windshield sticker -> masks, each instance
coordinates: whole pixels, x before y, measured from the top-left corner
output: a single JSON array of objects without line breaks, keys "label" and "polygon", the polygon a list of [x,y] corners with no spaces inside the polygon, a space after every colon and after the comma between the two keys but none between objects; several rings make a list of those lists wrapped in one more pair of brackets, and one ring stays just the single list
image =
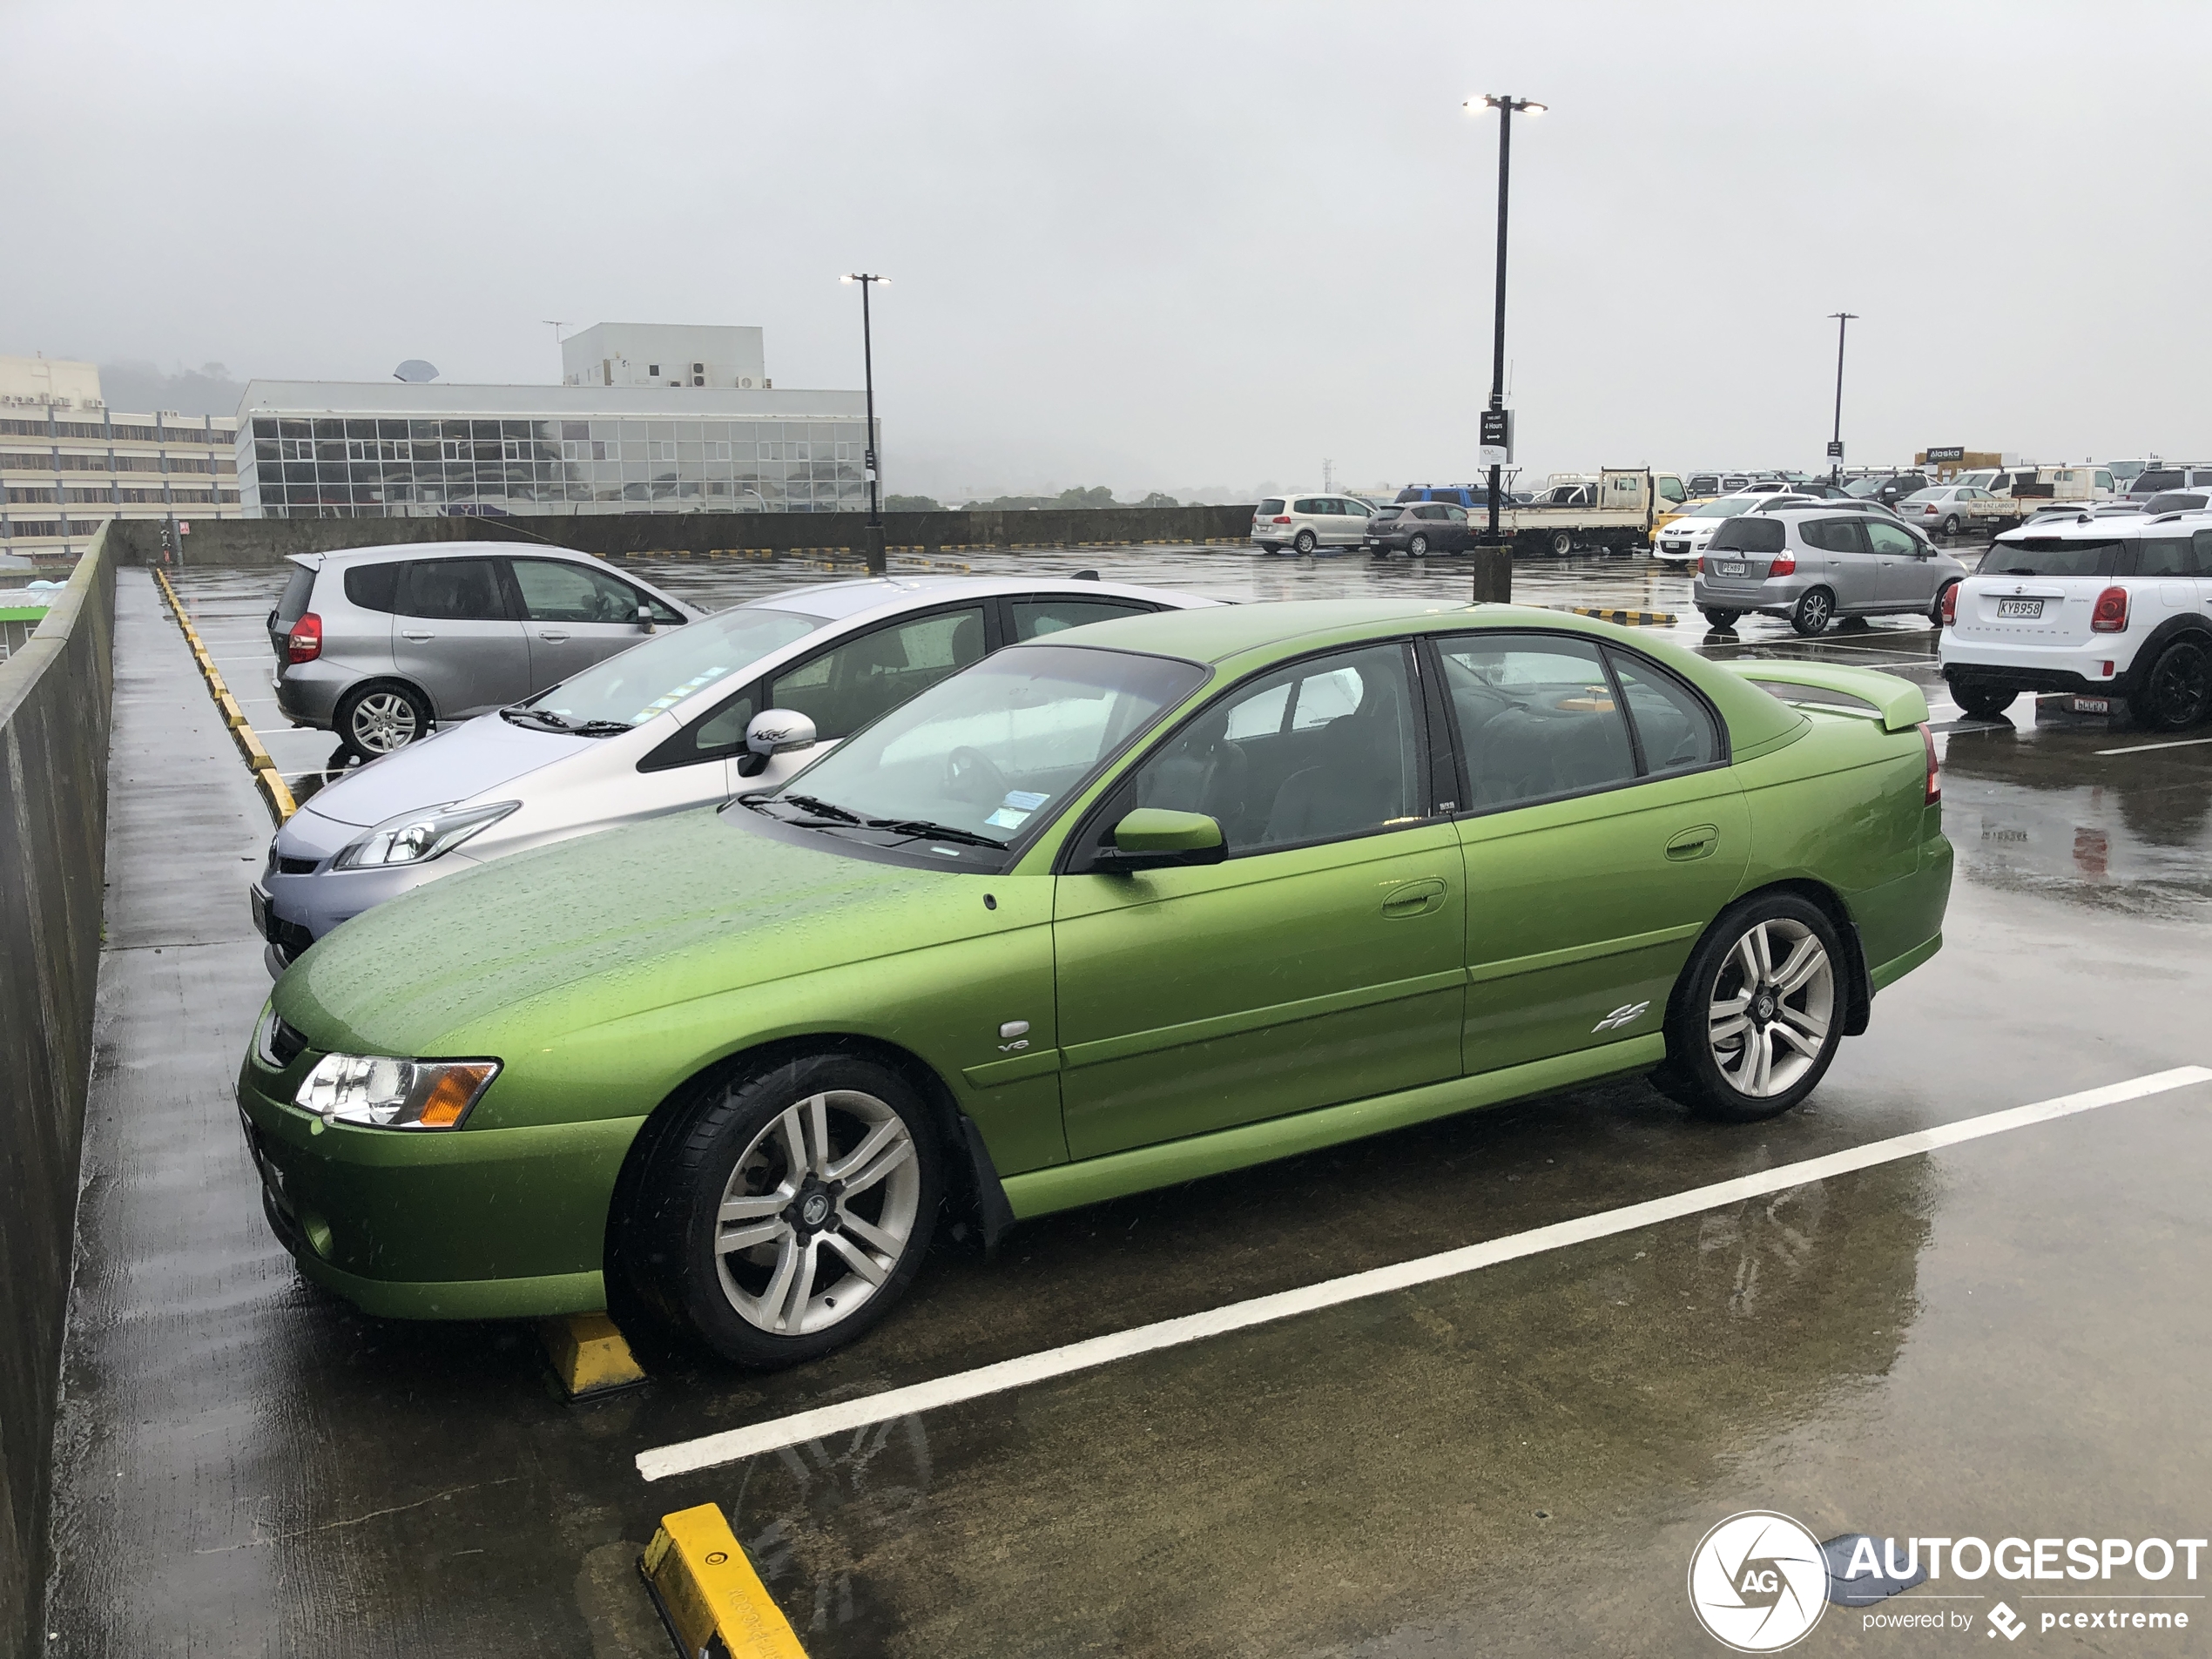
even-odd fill
[{"label": "windshield sticker", "polygon": [[631,725],[638,725],[678,703],[699,689],[731,671],[725,665],[715,665],[708,668],[648,705],[631,718]]},{"label": "windshield sticker", "polygon": [[1021,791],[1008,791],[1002,799],[1002,806],[1026,813],[1034,811],[1046,803],[1050,798],[1049,793]]},{"label": "windshield sticker", "polygon": [[1028,811],[1022,811],[1002,806],[988,815],[984,821],[988,825],[1009,830],[1016,828],[1032,813]]}]

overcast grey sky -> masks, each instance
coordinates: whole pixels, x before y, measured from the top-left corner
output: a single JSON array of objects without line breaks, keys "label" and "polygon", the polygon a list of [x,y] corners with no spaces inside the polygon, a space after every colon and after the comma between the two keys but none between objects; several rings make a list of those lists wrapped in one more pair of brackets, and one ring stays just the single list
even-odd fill
[{"label": "overcast grey sky", "polygon": [[2060,456],[2212,454],[2204,296],[2212,240],[2202,187],[2212,8],[2199,4],[1876,3],[841,4],[102,4],[0,0],[8,55],[0,352],[228,366],[235,377],[382,379],[402,357],[429,357],[450,381],[557,381],[550,318],[760,324],[779,386],[859,384],[859,303],[839,272],[884,271],[876,354],[888,487],[941,494],[1101,482],[1130,491],[1318,481],[1325,456],[1350,483],[1467,477],[1488,375],[1496,118],[1461,111],[1469,94],[1511,90],[1553,106],[1516,129],[1509,339],[1523,462],[1536,473],[1619,463],[1817,466],[1829,430],[1838,308],[1854,311],[1844,422],[1853,462],[1903,460],[1930,442]]}]

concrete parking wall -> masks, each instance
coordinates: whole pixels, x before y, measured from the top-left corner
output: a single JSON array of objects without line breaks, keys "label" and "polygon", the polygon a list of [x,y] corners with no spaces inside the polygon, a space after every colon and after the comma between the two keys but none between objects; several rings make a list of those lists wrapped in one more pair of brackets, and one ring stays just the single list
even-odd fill
[{"label": "concrete parking wall", "polygon": [[44,1647],[37,1619],[50,1476],[49,1460],[69,1282],[102,925],[109,737],[111,707],[114,560],[103,531],[28,643],[0,665],[0,1654],[30,1656]]},{"label": "concrete parking wall", "polygon": [[[867,546],[865,514],[641,513],[512,517],[194,520],[192,532],[179,538],[178,560],[185,567],[238,568],[272,565],[288,555],[386,543],[478,539],[553,543],[604,556],[663,551],[845,550],[859,556]],[[1253,509],[1248,505],[884,514],[888,545],[926,551],[974,547],[1100,545],[1108,558],[1113,544],[1245,543]],[[128,520],[115,525],[117,551],[125,563],[152,563],[163,556],[160,524]]]}]

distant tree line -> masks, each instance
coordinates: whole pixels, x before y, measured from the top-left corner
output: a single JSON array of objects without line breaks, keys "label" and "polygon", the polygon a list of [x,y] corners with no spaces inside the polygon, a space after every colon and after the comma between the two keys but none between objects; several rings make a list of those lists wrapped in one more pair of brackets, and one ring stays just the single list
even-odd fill
[{"label": "distant tree line", "polygon": [[[1156,489],[1133,503],[1116,501],[1110,488],[1103,486],[1088,489],[1070,488],[1055,496],[1002,496],[990,500],[972,500],[964,504],[968,510],[1098,509],[1130,506],[1147,508],[1175,508],[1184,504],[1176,498]],[[883,505],[887,511],[932,511],[947,510],[935,498],[916,495],[888,495]]]}]

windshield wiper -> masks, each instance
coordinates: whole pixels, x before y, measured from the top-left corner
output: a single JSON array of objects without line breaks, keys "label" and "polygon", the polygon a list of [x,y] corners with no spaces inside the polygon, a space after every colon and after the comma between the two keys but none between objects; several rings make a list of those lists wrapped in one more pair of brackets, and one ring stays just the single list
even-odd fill
[{"label": "windshield wiper", "polygon": [[806,794],[788,794],[779,798],[819,817],[828,818],[856,825],[865,825],[870,822],[860,815],[832,803]]},{"label": "windshield wiper", "polygon": [[533,724],[543,729],[569,735],[603,738],[623,734],[634,729],[626,723],[597,719],[581,722],[572,722],[554,712],[524,705],[517,705],[501,709],[502,717],[516,724]]},{"label": "windshield wiper", "polygon": [[869,829],[1001,850],[1005,850],[1008,843],[963,829],[922,819],[862,819],[864,826]]}]

